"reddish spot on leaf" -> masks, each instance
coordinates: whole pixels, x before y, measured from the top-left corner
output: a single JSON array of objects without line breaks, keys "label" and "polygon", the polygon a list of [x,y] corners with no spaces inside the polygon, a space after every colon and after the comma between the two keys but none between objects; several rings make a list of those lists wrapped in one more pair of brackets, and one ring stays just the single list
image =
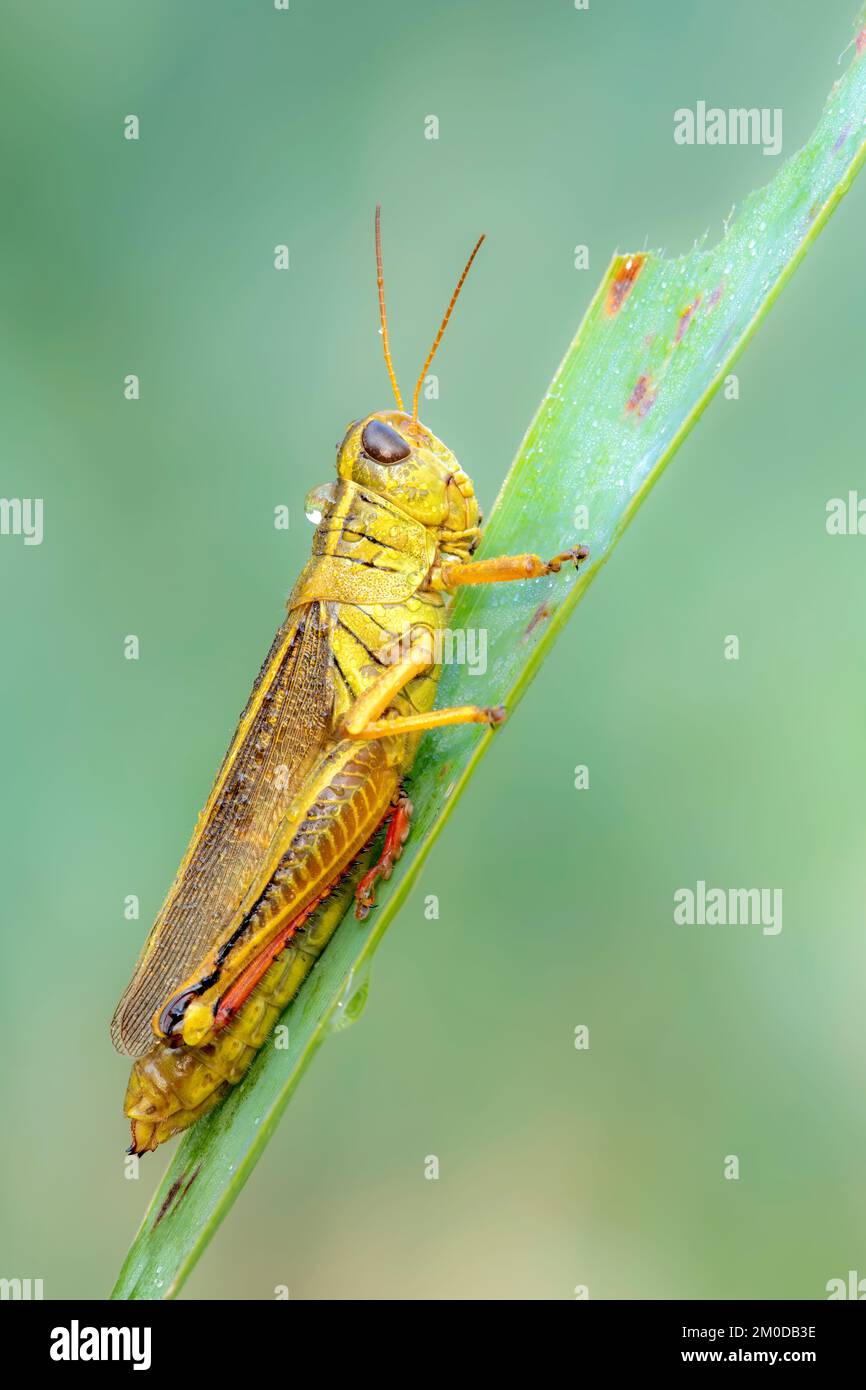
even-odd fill
[{"label": "reddish spot on leaf", "polygon": [[679,343],[682,339],[690,323],[693,316],[700,304],[702,296],[698,294],[694,302],[685,309],[680,315],[675,334],[675,343]]},{"label": "reddish spot on leaf", "polygon": [[199,1164],[193,1171],[184,1185],[183,1185],[186,1174],[182,1173],[171,1185],[159,1209],[151,1229],[154,1230],[168,1213],[177,1198],[177,1205],[184,1198],[201,1171],[202,1164]]},{"label": "reddish spot on leaf", "polygon": [[707,302],[707,310],[715,306],[721,298],[724,291],[724,281],[711,292]]},{"label": "reddish spot on leaf", "polygon": [[643,253],[637,253],[624,257],[619,257],[609,285],[606,303],[606,311],[609,316],[615,316],[622,307],[645,263],[647,256]]},{"label": "reddish spot on leaf", "polygon": [[626,411],[636,413],[642,418],[648,413],[655,401],[656,396],[651,377],[643,373],[638,379],[626,404]]},{"label": "reddish spot on leaf", "polygon": [[525,630],[525,635],[529,635],[540,623],[547,620],[552,614],[552,610],[546,600],[536,610],[529,622]]},{"label": "reddish spot on leaf", "polygon": [[860,55],[866,50],[866,27],[864,27],[857,36],[855,44],[857,54]]},{"label": "reddish spot on leaf", "polygon": [[179,1196],[178,1202],[182,1201],[197,1178],[201,1170],[202,1164],[200,1163],[194,1170]]},{"label": "reddish spot on leaf", "polygon": [[182,1183],[184,1175],[182,1174],[170,1187],[163,1202],[160,1207],[151,1229],[155,1230],[168,1211],[179,1191]]}]

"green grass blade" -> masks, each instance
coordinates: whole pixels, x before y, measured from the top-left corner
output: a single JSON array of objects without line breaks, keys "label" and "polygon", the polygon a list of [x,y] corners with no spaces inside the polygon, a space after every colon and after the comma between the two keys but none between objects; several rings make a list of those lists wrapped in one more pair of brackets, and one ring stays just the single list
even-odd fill
[{"label": "green grass blade", "polygon": [[[748,199],[718,245],[672,261],[655,255],[615,256],[521,446],[485,531],[483,554],[536,551],[547,557],[578,541],[589,545],[592,559],[578,577],[573,571],[550,579],[464,591],[455,607],[454,630],[487,632],[488,669],[484,678],[472,677],[465,664],[446,666],[439,703],[506,702],[512,711],[561,627],[775,298],[849,186],[866,153],[866,35],[863,30],[847,71],[833,89],[812,140],[782,167],[770,185]],[[120,1272],[114,1298],[166,1298],[178,1291],[255,1165],[305,1067],[328,1034],[361,1011],[370,959],[405,897],[446,818],[492,738],[508,738],[508,725],[495,735],[473,728],[449,731],[425,739],[411,782],[416,818],[404,858],[369,925],[347,917],[285,1017],[291,1031],[288,1050],[263,1049],[245,1082],[181,1141]],[[578,530],[579,506],[588,509],[588,528]]]}]

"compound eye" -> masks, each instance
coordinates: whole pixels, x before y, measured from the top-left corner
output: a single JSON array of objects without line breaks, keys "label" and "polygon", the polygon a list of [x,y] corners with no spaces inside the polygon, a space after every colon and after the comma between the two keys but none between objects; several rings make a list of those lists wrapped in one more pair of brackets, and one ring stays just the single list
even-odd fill
[{"label": "compound eye", "polygon": [[368,422],[363,431],[361,443],[364,453],[372,460],[384,466],[391,466],[409,457],[411,450],[409,446],[398,432],[380,420],[374,419]]}]

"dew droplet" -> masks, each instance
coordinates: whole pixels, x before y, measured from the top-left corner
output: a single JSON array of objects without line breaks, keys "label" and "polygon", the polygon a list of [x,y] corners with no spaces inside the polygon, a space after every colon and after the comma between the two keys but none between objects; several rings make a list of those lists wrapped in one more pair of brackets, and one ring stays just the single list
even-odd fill
[{"label": "dew droplet", "polygon": [[305,500],[304,507],[306,518],[314,525],[319,526],[326,511],[334,502],[334,484],[323,484],[315,487],[309,492]]},{"label": "dew droplet", "polygon": [[365,1009],[369,993],[371,971],[369,960],[357,968],[351,970],[344,984],[328,1024],[328,1031],[334,1033],[343,1031],[357,1021]]}]

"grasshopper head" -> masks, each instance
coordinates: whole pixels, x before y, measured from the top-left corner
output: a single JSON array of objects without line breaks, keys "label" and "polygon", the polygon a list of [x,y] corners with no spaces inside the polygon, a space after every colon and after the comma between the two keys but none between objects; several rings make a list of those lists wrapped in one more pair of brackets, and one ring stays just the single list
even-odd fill
[{"label": "grasshopper head", "polygon": [[385,409],[350,425],[338,452],[337,467],[338,475],[386,499],[435,532],[440,549],[459,555],[473,552],[479,540],[481,515],[472,484],[452,453],[432,432],[405,411]]},{"label": "grasshopper head", "polygon": [[418,402],[425,376],[439,345],[467,275],[484,237],[479,237],[461,275],[415,386],[411,415],[405,409],[391,358],[383,279],[380,210],[377,205],[375,215],[375,243],[380,322],[385,362],[398,409],[375,412],[351,424],[338,450],[337,475],[383,497],[435,533],[438,549],[462,559],[474,551],[480,537],[481,515],[472,484],[449,449],[418,420]]}]

